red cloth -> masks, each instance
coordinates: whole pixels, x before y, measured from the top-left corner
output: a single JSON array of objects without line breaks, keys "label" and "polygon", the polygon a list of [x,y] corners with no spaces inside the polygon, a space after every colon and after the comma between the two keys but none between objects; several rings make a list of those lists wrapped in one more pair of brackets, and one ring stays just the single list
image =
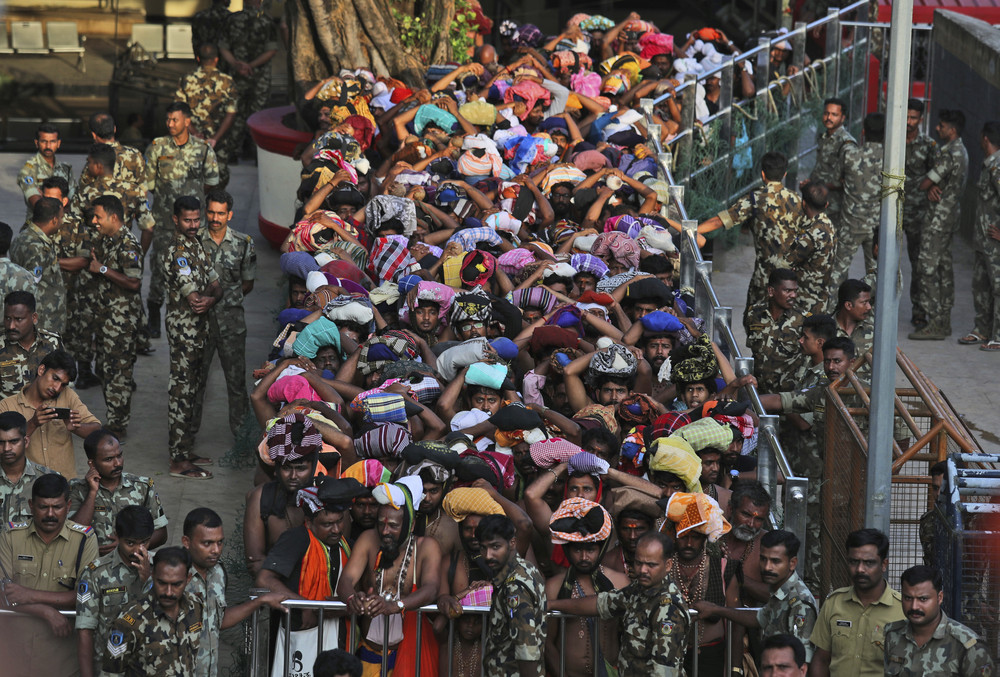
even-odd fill
[{"label": "red cloth", "polygon": [[593,291],[586,291],[576,300],[580,303],[592,303],[604,306],[609,306],[613,304],[614,300],[610,295]]},{"label": "red cloth", "polygon": [[[392,672],[393,677],[416,677],[417,635],[417,612],[409,611],[404,614],[404,624],[403,628],[404,638],[397,650],[395,666]],[[429,620],[425,614],[421,616],[422,625],[420,653],[421,659],[421,676],[437,676],[439,667],[439,647]],[[418,586],[414,585],[411,592],[416,590]]]}]

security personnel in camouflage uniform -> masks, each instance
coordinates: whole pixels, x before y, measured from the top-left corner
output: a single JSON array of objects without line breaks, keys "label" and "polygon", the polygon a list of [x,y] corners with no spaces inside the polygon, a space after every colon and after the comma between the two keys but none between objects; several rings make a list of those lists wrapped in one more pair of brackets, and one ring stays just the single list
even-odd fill
[{"label": "security personnel in camouflage uniform", "polygon": [[684,674],[683,666],[691,620],[683,594],[669,575],[674,549],[673,541],[662,533],[650,531],[639,538],[634,561],[637,579],[625,588],[577,599],[555,600],[549,603],[550,610],[582,615],[598,615],[605,620],[618,617],[622,630],[622,635],[617,666],[619,675],[654,675],[672,677]]},{"label": "security personnel in camouflage uniform", "polygon": [[56,334],[62,334],[66,318],[66,288],[59,261],[60,257],[57,239],[63,208],[58,199],[42,197],[33,206],[32,222],[20,231],[12,242],[10,252],[11,260],[33,274],[36,284],[35,301],[40,324],[45,329]]},{"label": "security personnel in camouflage uniform", "polygon": [[981,350],[1000,351],[1000,123],[993,121],[984,124],[981,142],[986,157],[977,183],[978,195],[973,244],[974,252],[972,288],[975,311],[975,325],[973,331],[958,342],[970,344],[982,341]]},{"label": "security personnel in camouflage uniform", "polygon": [[[75,630],[79,633],[81,667],[84,675],[99,675],[109,636],[111,625],[123,611],[142,599],[151,588],[151,567],[148,555],[149,540],[153,530],[153,519],[147,508],[131,504],[123,508],[115,520],[115,545],[111,551],[93,562],[83,572],[77,585]],[[84,662],[92,666],[92,674],[85,671]]]},{"label": "security personnel in camouflage uniform", "polygon": [[845,146],[842,173],[843,196],[841,216],[837,231],[836,253],[832,271],[831,284],[838,285],[847,277],[851,263],[859,245],[863,251],[866,273],[873,273],[876,269],[873,235],[879,224],[880,212],[885,118],[880,112],[867,115],[864,121],[864,142],[861,147],[851,143]]},{"label": "security personnel in camouflage uniform", "polygon": [[800,330],[804,316],[796,304],[798,285],[796,273],[789,268],[777,268],[771,273],[767,287],[767,299],[759,301],[747,310],[744,326],[747,333],[746,343],[754,359],[754,374],[759,388],[766,392],[779,392],[794,388],[796,375],[806,360],[799,344]]},{"label": "security personnel in camouflage uniform", "polygon": [[[932,169],[937,149],[934,141],[920,130],[924,111],[924,103],[918,99],[912,98],[908,100],[905,163],[905,175],[903,209],[903,229],[906,235],[907,245],[907,253],[911,267],[911,271],[915,271],[919,246],[920,235],[929,204],[926,193],[919,189],[920,180]],[[922,327],[926,322],[926,310],[919,305],[919,281],[914,274],[911,281],[910,298],[913,308],[911,320],[916,328]]]},{"label": "security personnel in camouflage uniform", "polygon": [[146,151],[147,188],[154,193],[153,215],[155,223],[153,235],[152,270],[148,299],[150,338],[160,337],[160,308],[164,299],[165,250],[174,238],[173,206],[176,199],[183,196],[193,196],[200,200],[206,190],[217,185],[219,181],[217,162],[214,150],[205,142],[190,134],[191,109],[185,102],[174,102],[167,107],[167,126],[170,136],[156,138]]},{"label": "security personnel in camouflage uniform", "polygon": [[818,139],[815,164],[809,178],[823,183],[829,191],[827,214],[839,234],[843,195],[843,177],[847,149],[858,144],[845,126],[847,116],[846,103],[837,97],[825,100],[822,121],[825,131]]},{"label": "security personnel in camouflage uniform", "polygon": [[216,152],[219,176],[218,188],[225,188],[229,181],[228,157],[229,145],[224,142],[224,138],[232,127],[237,113],[236,85],[232,77],[220,71],[218,49],[215,44],[207,43],[200,46],[197,53],[199,68],[180,80],[177,91],[174,96],[175,100],[187,103],[192,108],[192,133],[207,142]]},{"label": "security personnel in camouflage uniform", "polygon": [[484,668],[486,677],[526,677],[541,676],[545,673],[543,656],[546,636],[545,610],[546,606],[545,580],[534,565],[521,558],[516,551],[516,530],[512,521],[504,515],[491,515],[483,518],[476,530],[476,536],[493,578],[493,593],[490,611],[486,619],[486,640],[483,648]]},{"label": "security personnel in camouflage uniform", "polygon": [[12,228],[7,224],[0,221],[0,299],[5,298],[7,294],[13,291],[25,291],[34,294],[36,290],[35,280],[32,274],[24,268],[12,262],[8,256],[10,245],[13,238]]},{"label": "security personnel in camouflage uniform", "polygon": [[125,225],[123,209],[116,195],[105,195],[93,201],[93,222],[99,236],[95,240],[86,274],[90,276],[94,292],[94,316],[92,324],[96,342],[97,372],[103,386],[103,392],[107,407],[107,426],[121,436],[127,430],[130,420],[133,374],[141,314],[142,251],[139,243]]},{"label": "security personnel in camouflage uniform", "polygon": [[206,44],[218,45],[222,37],[226,22],[230,15],[229,6],[229,0],[213,0],[210,7],[195,14],[192,18],[191,24],[192,30],[192,50],[197,56],[200,46]]},{"label": "security personnel in camouflage uniform", "polygon": [[152,517],[153,530],[148,537],[150,548],[154,549],[166,542],[168,521],[158,497],[152,479],[123,471],[123,456],[119,440],[107,429],[100,429],[87,436],[84,443],[89,469],[85,478],[75,478],[70,483],[70,497],[74,521],[94,527],[102,555],[113,549],[117,540],[115,527],[117,515],[128,506],[139,506],[147,510]]},{"label": "security personnel in camouflage uniform", "polygon": [[210,258],[197,238],[202,216],[200,203],[197,198],[187,196],[176,199],[174,210],[175,236],[165,251],[167,303],[166,326],[170,352],[170,368],[168,412],[168,441],[172,476],[206,479],[212,476],[192,463],[196,395],[201,386],[202,365],[209,332],[209,309],[222,298],[222,290]]},{"label": "security personnel in camouflage uniform", "polygon": [[53,472],[44,466],[34,463],[26,458],[26,451],[28,439],[26,433],[27,423],[23,415],[17,412],[10,411],[0,413],[0,453],[0,531],[7,522],[25,522],[31,518],[29,503],[31,485],[39,476]]},{"label": "security personnel in camouflage uniform", "polygon": [[0,340],[0,398],[6,398],[19,392],[34,378],[39,364],[49,353],[63,348],[59,335],[37,328],[38,319],[34,296],[28,292],[12,292],[4,298],[4,315],[5,331]]},{"label": "security personnel in camouflage uniform", "polygon": [[[872,348],[874,336],[874,328],[872,308],[872,287],[862,280],[848,279],[843,282],[838,289],[836,313],[833,315],[837,325],[837,336],[852,340],[857,354],[862,355]],[[867,365],[863,365],[858,371],[868,372]]]},{"label": "security personnel in camouflage uniform", "polygon": [[55,155],[61,144],[57,127],[50,123],[44,123],[37,128],[34,144],[38,151],[33,157],[29,159],[18,173],[17,182],[22,191],[27,209],[26,219],[31,219],[33,205],[41,195],[41,186],[43,181],[51,176],[60,176],[66,179],[68,185],[73,186],[73,170],[68,163],[57,162]]},{"label": "security personnel in camouflage uniform", "polygon": [[755,612],[746,610],[723,607],[707,602],[700,602],[695,605],[699,612],[709,617],[718,616],[728,619],[747,627],[760,629],[760,635],[763,639],[776,634],[789,634],[799,639],[806,648],[806,662],[811,659],[812,651],[809,639],[817,618],[819,606],[810,590],[798,576],[795,570],[798,562],[797,554],[801,544],[797,536],[790,531],[774,530],[763,533],[760,542],[760,573],[762,581],[769,586],[770,595],[766,604]]},{"label": "security personnel in camouflage uniform", "polygon": [[748,221],[754,241],[755,263],[747,294],[747,307],[757,300],[765,297],[767,280],[772,270],[779,267],[793,267],[793,262],[789,260],[791,251],[796,242],[802,209],[800,196],[784,187],[782,182],[787,170],[787,158],[779,152],[768,152],[761,159],[763,186],[747,194],[728,209],[697,226],[699,233],[706,233],[721,227],[728,229]]},{"label": "security personnel in camouflage uniform", "polygon": [[112,624],[104,654],[102,674],[108,677],[115,675],[154,675],[168,677],[185,677],[196,675],[195,664],[203,622],[203,606],[197,599],[186,593],[190,557],[184,548],[169,547],[158,550],[154,558],[152,573],[153,589],[142,599],[125,610]]},{"label": "security personnel in camouflage uniform", "polygon": [[261,7],[261,0],[245,0],[244,9],[229,16],[226,22],[223,35],[218,44],[220,51],[234,78],[237,90],[238,111],[234,124],[227,137],[227,158],[238,158],[242,149],[247,119],[266,105],[271,93],[271,78],[270,61],[277,52],[278,47],[276,26],[273,21]]},{"label": "security personnel in camouflage uniform", "polygon": [[206,219],[208,227],[200,232],[199,238],[214,267],[222,289],[222,299],[209,310],[209,334],[202,367],[202,386],[196,399],[194,431],[199,430],[207,380],[214,354],[218,352],[227,385],[230,429],[237,435],[249,406],[246,384],[245,346],[247,333],[243,305],[245,296],[253,289],[256,267],[256,256],[253,238],[228,226],[232,218],[233,197],[225,191],[217,190],[209,193],[206,199]]},{"label": "security personnel in camouflage uniform", "polygon": [[932,567],[919,565],[907,569],[901,576],[902,609],[907,619],[890,623],[885,627],[884,658],[884,671],[886,675],[904,675],[908,677],[926,677],[948,675],[963,677],[990,677],[995,674],[995,665],[988,646],[969,628],[949,618],[941,609],[943,598],[941,571]]},{"label": "security personnel in camouflage uniform", "polygon": [[911,340],[943,340],[951,334],[950,316],[954,301],[954,278],[952,264],[952,238],[959,225],[960,213],[960,202],[967,176],[968,154],[961,137],[965,123],[965,116],[961,111],[945,109],[941,111],[936,131],[943,144],[935,159],[934,166],[921,181],[918,189],[926,191],[930,202],[927,216],[922,229],[917,264],[913,277],[920,280],[921,306],[926,310],[928,325],[908,335]]},{"label": "security personnel in camouflage uniform", "polygon": [[799,287],[798,304],[805,312],[815,314],[827,312],[830,294],[830,277],[836,242],[832,223],[825,212],[828,199],[828,190],[819,182],[808,182],[802,186],[802,211],[796,229],[797,234],[791,248],[790,265],[798,274]]}]

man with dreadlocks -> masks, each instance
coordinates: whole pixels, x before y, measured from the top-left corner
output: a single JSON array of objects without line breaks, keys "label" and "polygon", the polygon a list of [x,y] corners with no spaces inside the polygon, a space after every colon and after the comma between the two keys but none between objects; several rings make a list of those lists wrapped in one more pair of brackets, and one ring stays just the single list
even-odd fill
[{"label": "man with dreadlocks", "polygon": [[[416,511],[423,498],[422,480],[417,476],[407,476],[393,483],[380,483],[371,493],[380,505],[375,530],[363,532],[357,541],[337,588],[338,598],[346,603],[349,611],[358,616],[363,638],[359,644],[358,655],[362,662],[365,677],[380,675],[382,660],[386,661],[389,675],[413,674],[416,652],[416,614],[406,615],[406,610],[419,608],[436,600],[439,586],[439,565],[443,556],[435,539],[413,535]],[[437,675],[438,650],[428,621],[425,617],[420,652],[422,674]],[[388,655],[382,656],[383,640],[387,631]]]},{"label": "man with dreadlocks", "polygon": [[[548,599],[575,599],[626,587],[631,581],[623,574],[601,566],[601,560],[608,546],[612,530],[611,516],[601,505],[583,498],[567,498],[552,515],[549,526],[553,543],[561,546],[569,565],[567,571],[551,578],[546,583],[546,595]],[[597,674],[603,677],[613,673],[608,665],[615,662],[618,651],[618,623],[613,620],[601,624],[598,632],[594,619],[581,618],[566,621],[565,644],[565,671],[560,673],[560,642],[558,621],[550,621],[546,649],[546,662],[550,672],[571,677],[592,677],[597,660]]]}]

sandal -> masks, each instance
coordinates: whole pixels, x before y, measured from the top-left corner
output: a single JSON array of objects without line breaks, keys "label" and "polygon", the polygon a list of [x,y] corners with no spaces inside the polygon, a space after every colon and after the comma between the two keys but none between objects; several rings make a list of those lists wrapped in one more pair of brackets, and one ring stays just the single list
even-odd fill
[{"label": "sandal", "polygon": [[1000,352],[1000,341],[991,341],[981,344],[979,348],[981,351],[994,352]]},{"label": "sandal", "polygon": [[193,457],[189,457],[185,459],[193,464],[201,466],[204,465],[213,465],[213,459],[206,457],[201,457],[195,456]]},{"label": "sandal", "polygon": [[204,480],[212,479],[212,474],[208,471],[201,468],[189,468],[185,470],[169,473],[169,476],[183,479]]},{"label": "sandal", "polygon": [[958,343],[962,345],[967,345],[982,344],[987,340],[982,336],[974,332],[970,332],[970,333],[963,337],[958,339]]}]

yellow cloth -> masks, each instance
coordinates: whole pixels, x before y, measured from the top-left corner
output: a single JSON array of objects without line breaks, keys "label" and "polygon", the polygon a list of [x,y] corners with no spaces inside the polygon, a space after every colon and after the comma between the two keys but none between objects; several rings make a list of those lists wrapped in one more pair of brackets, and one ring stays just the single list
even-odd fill
[{"label": "yellow cloth", "polygon": [[670,497],[667,507],[667,518],[676,524],[675,533],[678,538],[688,531],[693,530],[708,536],[709,541],[714,542],[730,531],[731,526],[722,514],[721,508],[715,500],[702,493],[689,493],[677,492]]},{"label": "yellow cloth", "polygon": [[465,254],[451,257],[446,259],[443,265],[443,269],[445,284],[457,290],[463,289],[461,281],[461,269]]},{"label": "yellow cloth", "polygon": [[668,437],[655,440],[651,450],[652,454],[649,464],[649,470],[669,472],[681,478],[692,493],[701,493],[700,477],[702,468],[701,461],[687,441],[677,437]]},{"label": "yellow cloth", "polygon": [[504,515],[503,508],[490,495],[486,490],[479,488],[462,487],[450,490],[443,500],[442,507],[446,514],[456,522],[460,522],[470,515]]}]

